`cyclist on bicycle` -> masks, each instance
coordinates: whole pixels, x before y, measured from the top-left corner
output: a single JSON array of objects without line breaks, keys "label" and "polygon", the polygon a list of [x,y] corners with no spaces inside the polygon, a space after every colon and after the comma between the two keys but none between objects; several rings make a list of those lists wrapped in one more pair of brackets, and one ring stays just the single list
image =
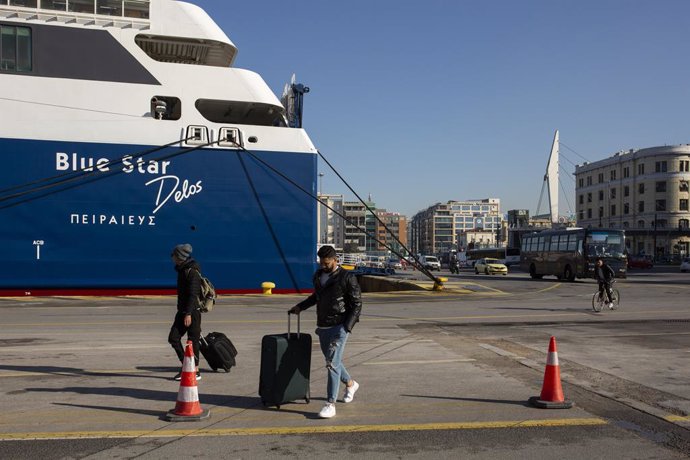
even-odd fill
[{"label": "cyclist on bicycle", "polygon": [[613,295],[611,286],[615,277],[615,272],[608,264],[604,263],[603,258],[597,258],[594,271],[594,276],[599,285],[599,295],[602,299],[605,290],[607,298],[604,305],[608,306],[613,303]]}]

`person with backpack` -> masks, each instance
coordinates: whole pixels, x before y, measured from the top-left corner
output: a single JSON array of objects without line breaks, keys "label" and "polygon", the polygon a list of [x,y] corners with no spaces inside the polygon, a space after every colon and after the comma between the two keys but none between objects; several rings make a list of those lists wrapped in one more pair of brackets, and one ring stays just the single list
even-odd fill
[{"label": "person with backpack", "polygon": [[[184,349],[181,343],[182,337],[186,334],[188,340],[192,341],[195,359],[196,371],[196,379],[200,381],[201,377],[199,370],[199,353],[201,330],[201,312],[199,308],[199,299],[201,291],[201,277],[199,264],[191,257],[192,247],[189,243],[176,245],[171,254],[177,273],[177,311],[168,337],[168,341],[176,353],[181,363],[184,358]],[[173,379],[179,381],[181,377],[181,371]]]},{"label": "person with backpack", "polygon": [[343,402],[348,403],[352,401],[356,392],[359,388],[359,383],[352,379],[342,361],[345,347],[348,337],[359,318],[362,306],[360,287],[354,274],[338,265],[336,251],[332,246],[322,246],[317,253],[321,268],[316,271],[313,277],[314,291],[310,296],[289,310],[290,314],[297,314],[316,304],[317,326],[316,333],[319,337],[321,349],[325,359],[328,373],[327,388],[327,402],[318,414],[319,418],[330,418],[336,415],[335,404],[341,381],[346,385]]}]

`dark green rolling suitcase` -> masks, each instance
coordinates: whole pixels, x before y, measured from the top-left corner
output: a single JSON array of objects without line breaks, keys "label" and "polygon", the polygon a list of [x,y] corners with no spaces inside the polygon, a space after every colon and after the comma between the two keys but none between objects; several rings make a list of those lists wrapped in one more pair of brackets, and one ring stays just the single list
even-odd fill
[{"label": "dark green rolling suitcase", "polygon": [[308,403],[310,399],[310,372],[312,341],[311,334],[300,333],[300,318],[298,314],[297,334],[290,334],[290,318],[288,314],[288,334],[265,335],[262,339],[259,393],[262,403],[266,406],[275,406],[279,409],[282,404],[302,399]]}]

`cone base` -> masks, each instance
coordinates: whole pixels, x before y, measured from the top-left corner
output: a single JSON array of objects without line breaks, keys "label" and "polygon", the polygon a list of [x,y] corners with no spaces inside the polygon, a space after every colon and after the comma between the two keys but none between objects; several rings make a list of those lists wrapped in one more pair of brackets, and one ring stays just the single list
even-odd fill
[{"label": "cone base", "polygon": [[165,416],[165,420],[173,422],[199,421],[210,417],[210,409],[203,410],[201,414],[192,416],[184,416],[175,414],[175,409],[171,409]]},{"label": "cone base", "polygon": [[573,402],[567,400],[561,401],[545,401],[541,400],[539,396],[534,396],[529,398],[528,402],[532,405],[539,408],[550,409],[569,409],[573,407]]}]

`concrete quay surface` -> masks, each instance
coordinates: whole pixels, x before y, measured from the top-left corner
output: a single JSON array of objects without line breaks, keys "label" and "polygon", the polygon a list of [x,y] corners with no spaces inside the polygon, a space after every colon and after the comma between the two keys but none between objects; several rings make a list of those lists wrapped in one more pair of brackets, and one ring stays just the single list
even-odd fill
[{"label": "concrete quay surface", "polygon": [[[344,363],[361,386],[352,404],[337,403],[337,417],[326,421],[315,417],[325,399],[326,372],[316,337],[312,354],[311,401],[286,404],[279,409],[263,407],[257,393],[261,336],[286,331],[286,310],[303,297],[295,295],[222,297],[214,311],[203,316],[203,332],[220,331],[229,335],[239,350],[238,365],[228,374],[211,372],[201,360],[202,379],[198,384],[201,406],[211,410],[211,418],[198,422],[170,423],[163,417],[175,404],[179,383],[170,379],[180,368],[166,339],[174,311],[173,297],[74,298],[0,298],[4,324],[0,375],[3,409],[0,413],[0,458],[167,458],[188,454],[203,458],[317,458],[342,453],[358,458],[609,458],[612,451],[620,458],[685,458],[690,452],[690,387],[689,276],[651,272],[629,277],[618,285],[625,298],[620,311],[595,313],[589,308],[593,282],[562,283],[552,280],[533,282],[520,273],[498,278],[464,273],[452,278],[463,292],[397,292],[365,295],[363,317],[348,340]],[[570,410],[541,410],[527,405],[527,398],[540,394],[549,336],[557,336],[564,392],[576,405]],[[303,312],[302,331],[314,334],[314,311]]]}]

